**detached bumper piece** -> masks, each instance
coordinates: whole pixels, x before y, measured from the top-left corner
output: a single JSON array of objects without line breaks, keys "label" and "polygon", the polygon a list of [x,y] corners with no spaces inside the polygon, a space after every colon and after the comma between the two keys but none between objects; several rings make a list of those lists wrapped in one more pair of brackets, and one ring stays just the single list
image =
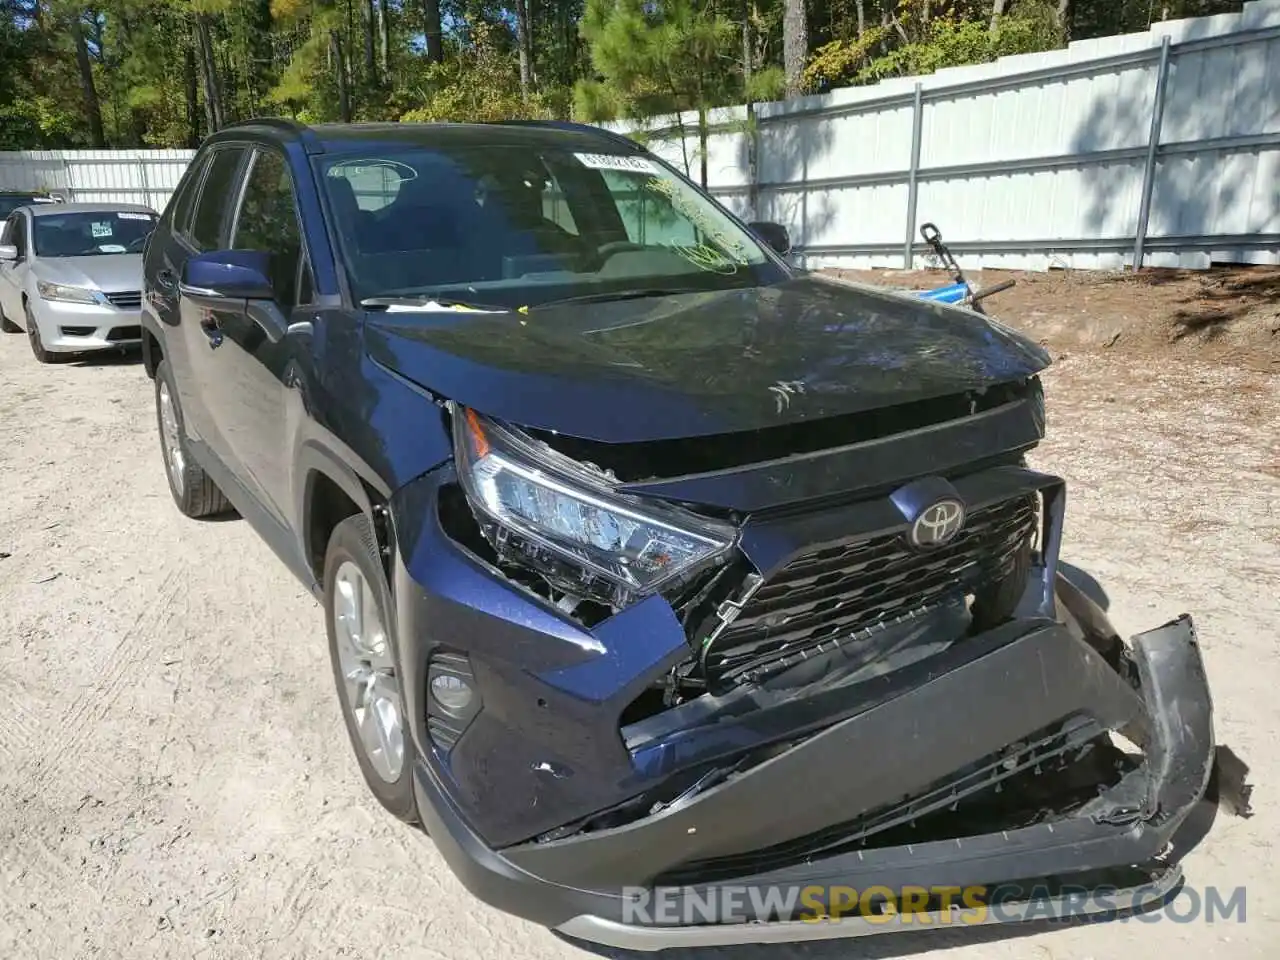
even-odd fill
[{"label": "detached bumper piece", "polygon": [[[1178,828],[1205,795],[1214,758],[1211,699],[1191,619],[1186,616],[1134,638],[1116,663],[1076,628],[1050,621],[1017,621],[967,641],[960,656],[942,655],[910,686],[887,676],[869,685],[862,711],[690,798],[618,827],[492,850],[470,829],[433,769],[424,763],[414,771],[424,823],[455,872],[479,899],[579,938],[629,950],[821,939],[911,929],[913,924],[883,923],[824,901],[821,913],[842,918],[812,920],[815,891],[924,888],[994,889],[1050,877],[1056,883],[1094,884],[1107,893],[1092,912],[1137,908],[1164,895],[1179,879],[1178,867],[1161,859]],[[789,890],[808,890],[802,913],[690,921],[727,886],[747,893],[738,902],[774,904]],[[636,891],[665,904],[660,914],[636,921]],[[1014,904],[975,922],[1000,922],[1025,918]]]}]

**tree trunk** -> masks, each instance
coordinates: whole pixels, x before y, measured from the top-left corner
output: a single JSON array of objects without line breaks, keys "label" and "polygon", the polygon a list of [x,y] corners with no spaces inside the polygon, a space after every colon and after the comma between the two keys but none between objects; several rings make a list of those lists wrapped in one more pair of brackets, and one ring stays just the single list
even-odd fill
[{"label": "tree trunk", "polygon": [[865,12],[865,0],[855,0],[857,29],[857,36],[860,37],[864,34],[866,21]]},{"label": "tree trunk", "polygon": [[99,99],[96,90],[81,17],[78,11],[71,16],[71,29],[76,52],[76,58],[93,147],[101,150],[106,147],[106,142]]},{"label": "tree trunk", "polygon": [[366,0],[362,25],[363,35],[366,81],[370,84],[375,84],[378,78],[375,36],[377,32],[377,14],[375,0]]},{"label": "tree trunk", "polygon": [[379,9],[379,23],[380,33],[379,37],[381,72],[384,84],[389,86],[391,82],[390,71],[390,40],[391,30],[390,23],[391,17],[390,0],[380,0]]},{"label": "tree trunk", "polygon": [[196,14],[194,26],[199,50],[209,133],[215,132],[223,127],[225,121],[217,70],[215,62],[207,17],[202,14]]},{"label": "tree trunk", "polygon": [[529,10],[527,0],[515,0],[515,10],[519,59],[519,71],[522,96],[527,100],[532,84],[532,62],[530,40]]},{"label": "tree trunk", "polygon": [[429,63],[439,63],[443,61],[443,50],[441,20],[439,0],[423,0],[422,5],[424,24],[426,58]]},{"label": "tree trunk", "polygon": [[351,111],[350,98],[344,53],[341,39],[337,31],[330,31],[330,44],[338,86],[340,119],[344,123],[350,123],[352,118]]},{"label": "tree trunk", "polygon": [[803,73],[808,55],[808,38],[805,0],[785,0],[783,26],[784,67],[786,83],[786,94],[788,98],[798,96],[804,91]]},{"label": "tree trunk", "polygon": [[186,118],[188,130],[187,145],[191,150],[197,148],[201,140],[199,110],[198,79],[192,38],[191,42],[184,45],[183,58],[183,72],[186,106]]},{"label": "tree trunk", "polygon": [[698,106],[698,126],[700,169],[700,183],[704,190],[708,187],[708,152],[709,130],[708,112],[706,106]]},{"label": "tree trunk", "polygon": [[1069,42],[1071,38],[1071,17],[1072,13],[1071,4],[1071,0],[1058,0],[1057,9],[1057,19],[1065,42]]},{"label": "tree trunk", "polygon": [[989,32],[993,34],[997,32],[1000,17],[1003,15],[1006,5],[1006,0],[992,0],[991,14]]}]

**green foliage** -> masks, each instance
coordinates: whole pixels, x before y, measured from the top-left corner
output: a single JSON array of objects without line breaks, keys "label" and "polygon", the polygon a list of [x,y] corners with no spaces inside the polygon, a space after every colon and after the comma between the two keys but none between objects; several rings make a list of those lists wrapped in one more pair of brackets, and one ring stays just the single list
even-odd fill
[{"label": "green foliage", "polygon": [[[217,125],[271,112],[317,121],[351,120],[487,120],[520,117],[574,117],[594,122],[626,118],[649,138],[675,135],[686,142],[681,113],[698,112],[697,140],[712,132],[705,115],[717,106],[783,97],[781,61],[784,0],[528,0],[531,84],[521,88],[514,8],[503,0],[440,0],[444,61],[430,63],[423,48],[424,0],[374,0],[374,19],[364,0],[0,0],[0,149],[50,149],[92,146],[89,104],[102,119],[102,135],[110,147],[192,147]],[[1056,47],[1066,40],[1146,29],[1154,16],[1200,16],[1240,9],[1240,0],[1071,0],[1069,23],[1058,22],[1059,0],[1009,0],[995,31],[990,28],[991,0],[806,0],[811,55],[803,78],[810,90],[873,81]],[[77,58],[76,33],[84,38],[84,58]],[[688,168],[705,151],[686,152]]]}]

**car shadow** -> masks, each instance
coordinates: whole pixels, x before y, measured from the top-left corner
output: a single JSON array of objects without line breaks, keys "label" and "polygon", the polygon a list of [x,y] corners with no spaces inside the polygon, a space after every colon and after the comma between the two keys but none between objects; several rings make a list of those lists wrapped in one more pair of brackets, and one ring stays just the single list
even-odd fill
[{"label": "car shadow", "polygon": [[116,349],[96,351],[90,353],[76,354],[70,354],[65,361],[66,365],[82,368],[97,367],[129,366],[139,364],[142,360],[142,353],[140,345]]}]

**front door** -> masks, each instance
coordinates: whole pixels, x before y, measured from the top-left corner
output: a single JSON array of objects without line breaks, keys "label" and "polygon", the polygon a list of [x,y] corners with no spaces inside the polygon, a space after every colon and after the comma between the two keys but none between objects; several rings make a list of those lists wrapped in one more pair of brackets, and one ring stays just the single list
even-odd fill
[{"label": "front door", "polygon": [[25,214],[16,211],[6,220],[0,242],[17,247],[18,259],[11,261],[0,261],[0,306],[10,320],[25,327],[27,323],[22,306],[22,291],[28,269],[29,247],[26,228],[27,222]]},{"label": "front door", "polygon": [[[304,348],[292,331],[273,343],[252,304],[250,310],[218,314],[216,333],[221,342],[211,353],[214,374],[206,384],[217,432],[229,449],[230,460],[241,481],[280,526],[289,527],[291,494],[289,465],[293,462],[287,439],[287,411],[295,352]],[[310,294],[300,288],[300,277],[308,277],[296,208],[293,181],[283,153],[260,146],[253,151],[229,240],[228,249],[260,251],[269,254],[276,309],[287,321]]]},{"label": "front door", "polygon": [[[172,351],[171,358],[187,435],[193,440],[197,459],[205,461],[211,456],[227,469],[235,470],[230,443],[221,433],[213,406],[220,377],[225,376],[218,325],[227,318],[227,311],[211,311],[184,297],[176,287],[187,259],[195,253],[225,249],[242,180],[241,173],[248,155],[247,147],[232,145],[214,151],[187,226],[175,225],[164,265],[174,289],[168,298],[176,307],[177,337],[181,342],[180,349]],[[235,491],[224,491],[235,502]]]}]

